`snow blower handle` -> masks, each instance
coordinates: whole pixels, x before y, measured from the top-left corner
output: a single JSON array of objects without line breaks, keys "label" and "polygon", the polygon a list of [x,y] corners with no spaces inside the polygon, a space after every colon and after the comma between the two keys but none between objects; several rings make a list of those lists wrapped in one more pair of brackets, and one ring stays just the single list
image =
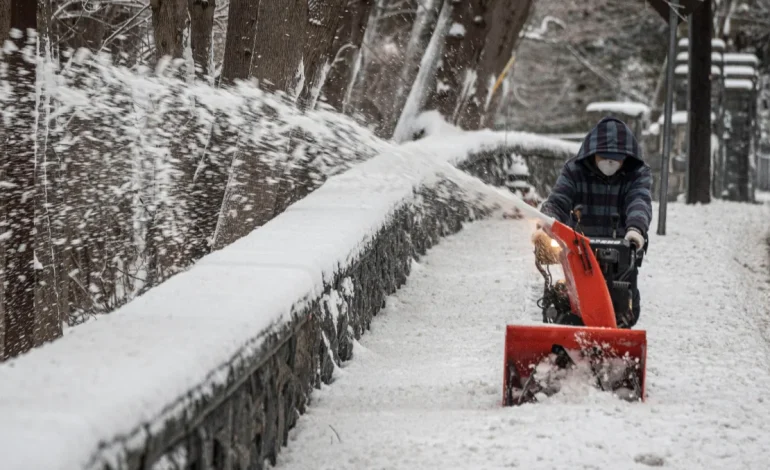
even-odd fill
[{"label": "snow blower handle", "polygon": [[617,281],[626,281],[632,273],[636,270],[637,266],[636,267],[637,261],[637,251],[635,248],[636,244],[629,242],[631,248],[629,251],[630,256],[629,265],[627,269],[618,277]]},{"label": "snow blower handle", "polygon": [[578,223],[581,221],[582,213],[584,209],[584,205],[578,204],[572,209],[571,213]]}]

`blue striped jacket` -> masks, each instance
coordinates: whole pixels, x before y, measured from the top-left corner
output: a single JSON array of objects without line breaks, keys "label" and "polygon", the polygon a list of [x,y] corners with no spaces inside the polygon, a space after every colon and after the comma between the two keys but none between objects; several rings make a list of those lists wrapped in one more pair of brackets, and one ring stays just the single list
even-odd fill
[{"label": "blue striped jacket", "polygon": [[[652,181],[650,167],[643,161],[640,148],[631,130],[620,120],[613,118],[604,118],[587,134],[577,155],[566,162],[549,196],[541,207],[541,211],[574,228],[576,223],[570,213],[576,205],[583,205],[581,226],[585,235],[591,237],[608,237],[612,235],[612,214],[619,215],[618,236],[623,236],[629,226],[638,229],[646,239],[652,217],[651,189]],[[604,152],[628,155],[620,170],[610,177],[605,176],[596,166],[593,156]]]}]

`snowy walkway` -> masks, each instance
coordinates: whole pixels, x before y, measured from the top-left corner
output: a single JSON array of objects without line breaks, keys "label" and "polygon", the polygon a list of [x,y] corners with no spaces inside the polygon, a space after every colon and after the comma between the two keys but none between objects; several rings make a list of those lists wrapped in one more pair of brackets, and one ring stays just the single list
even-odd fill
[{"label": "snowy walkway", "polygon": [[500,408],[504,324],[540,321],[536,301],[542,281],[534,267],[529,238],[532,229],[527,221],[491,220],[467,225],[464,230],[432,249],[416,268],[405,287],[389,299],[387,309],[379,315],[355,351],[355,357],[338,372],[336,383],[314,393],[314,402],[291,433],[289,446],[279,456],[279,469],[492,468],[645,468],[662,465],[666,468],[768,468],[770,426],[770,303],[765,232],[769,207],[716,203],[705,207],[669,205],[668,237],[653,237],[647,259],[641,271],[642,319],[637,327],[648,330],[648,402],[643,404],[622,402],[605,393],[586,391],[557,395],[544,403],[511,408]]}]

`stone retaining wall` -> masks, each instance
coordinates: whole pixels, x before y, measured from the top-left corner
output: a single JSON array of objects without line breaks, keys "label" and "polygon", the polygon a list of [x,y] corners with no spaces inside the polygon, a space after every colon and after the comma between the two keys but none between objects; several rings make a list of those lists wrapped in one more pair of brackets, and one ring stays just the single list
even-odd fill
[{"label": "stone retaining wall", "polygon": [[[336,365],[352,358],[353,339],[359,339],[369,329],[372,319],[384,305],[385,299],[405,283],[410,273],[411,259],[417,259],[445,236],[460,231],[462,223],[485,215],[485,209],[471,207],[458,196],[451,183],[443,182],[440,188],[419,190],[418,204],[399,209],[388,225],[383,227],[357,260],[339,271],[332,285],[327,285],[324,294],[299,312],[296,321],[266,343],[265,347],[231,371],[227,386],[215,391],[185,413],[185,419],[163,423],[159,431],[146,435],[146,445],[130,451],[127,462],[116,467],[106,465],[110,470],[154,468],[172,470],[240,470],[265,468],[267,463],[274,464],[281,447],[287,444],[288,433],[310,402],[312,390],[322,383],[331,384]],[[505,180],[505,169],[511,162],[511,148],[500,148],[471,154],[459,167],[490,184],[501,185]],[[537,190],[546,195],[568,155],[543,149],[539,154],[522,155],[528,163]]]},{"label": "stone retaining wall", "polygon": [[[388,225],[382,229],[357,260],[340,271],[332,285],[327,285],[324,294],[299,313],[297,320],[269,342],[271,346],[260,351],[238,368],[232,370],[229,385],[212,393],[210,398],[189,411],[184,420],[166,423],[161,431],[148,436],[145,447],[131,451],[127,468],[135,469],[200,470],[216,469],[239,470],[265,468],[267,461],[273,465],[282,445],[286,445],[288,433],[310,402],[312,389],[332,382],[335,365],[352,358],[353,338],[358,339],[369,329],[372,319],[383,306],[386,298],[406,282],[413,259],[417,259],[444,236],[459,231],[463,223],[485,213],[469,207],[458,198],[439,197],[437,191],[424,188],[420,193],[420,204],[400,209]],[[444,187],[440,194],[451,194],[453,189]]]},{"label": "stone retaining wall", "polygon": [[[407,281],[412,263],[447,235],[458,232],[464,222],[488,215],[494,202],[471,197],[442,176],[449,162],[491,184],[502,184],[513,153],[527,159],[537,189],[545,193],[574,148],[524,135],[509,146],[493,135],[484,145],[462,134],[453,140],[394,150],[394,155],[381,155],[334,179],[263,227],[133,301],[118,312],[83,327],[0,368],[0,379],[6,403],[21,403],[0,425],[2,461],[11,468],[75,468],[94,470],[154,470],[260,469],[274,462],[290,431],[311,401],[313,389],[333,382],[335,367],[352,357],[353,341],[364,334],[388,297]],[[29,453],[26,439],[30,434],[47,445],[46,452]],[[64,357],[68,366],[57,366]]]}]

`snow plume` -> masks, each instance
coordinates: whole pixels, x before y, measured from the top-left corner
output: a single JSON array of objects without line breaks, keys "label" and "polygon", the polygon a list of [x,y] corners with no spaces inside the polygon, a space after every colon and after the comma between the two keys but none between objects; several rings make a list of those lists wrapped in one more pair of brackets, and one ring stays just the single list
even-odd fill
[{"label": "snow plume", "polygon": [[[379,153],[389,145],[352,121],[326,107],[302,113],[293,103],[293,96],[266,93],[248,82],[240,82],[227,89],[218,89],[198,81],[188,82],[185,59],[162,61],[156,69],[115,67],[110,57],[81,51],[60,64],[40,63],[37,70],[47,70],[38,80],[45,80],[47,112],[40,116],[37,141],[45,152],[46,221],[52,230],[47,236],[63,277],[56,285],[72,284],[61,289],[70,310],[63,316],[74,325],[98,313],[106,313],[184,269],[211,250],[218,230],[219,247],[239,238],[284,210],[287,206],[322,184],[327,178]],[[7,93],[9,83],[0,83],[0,101]],[[8,106],[2,112],[10,119]]]}]

